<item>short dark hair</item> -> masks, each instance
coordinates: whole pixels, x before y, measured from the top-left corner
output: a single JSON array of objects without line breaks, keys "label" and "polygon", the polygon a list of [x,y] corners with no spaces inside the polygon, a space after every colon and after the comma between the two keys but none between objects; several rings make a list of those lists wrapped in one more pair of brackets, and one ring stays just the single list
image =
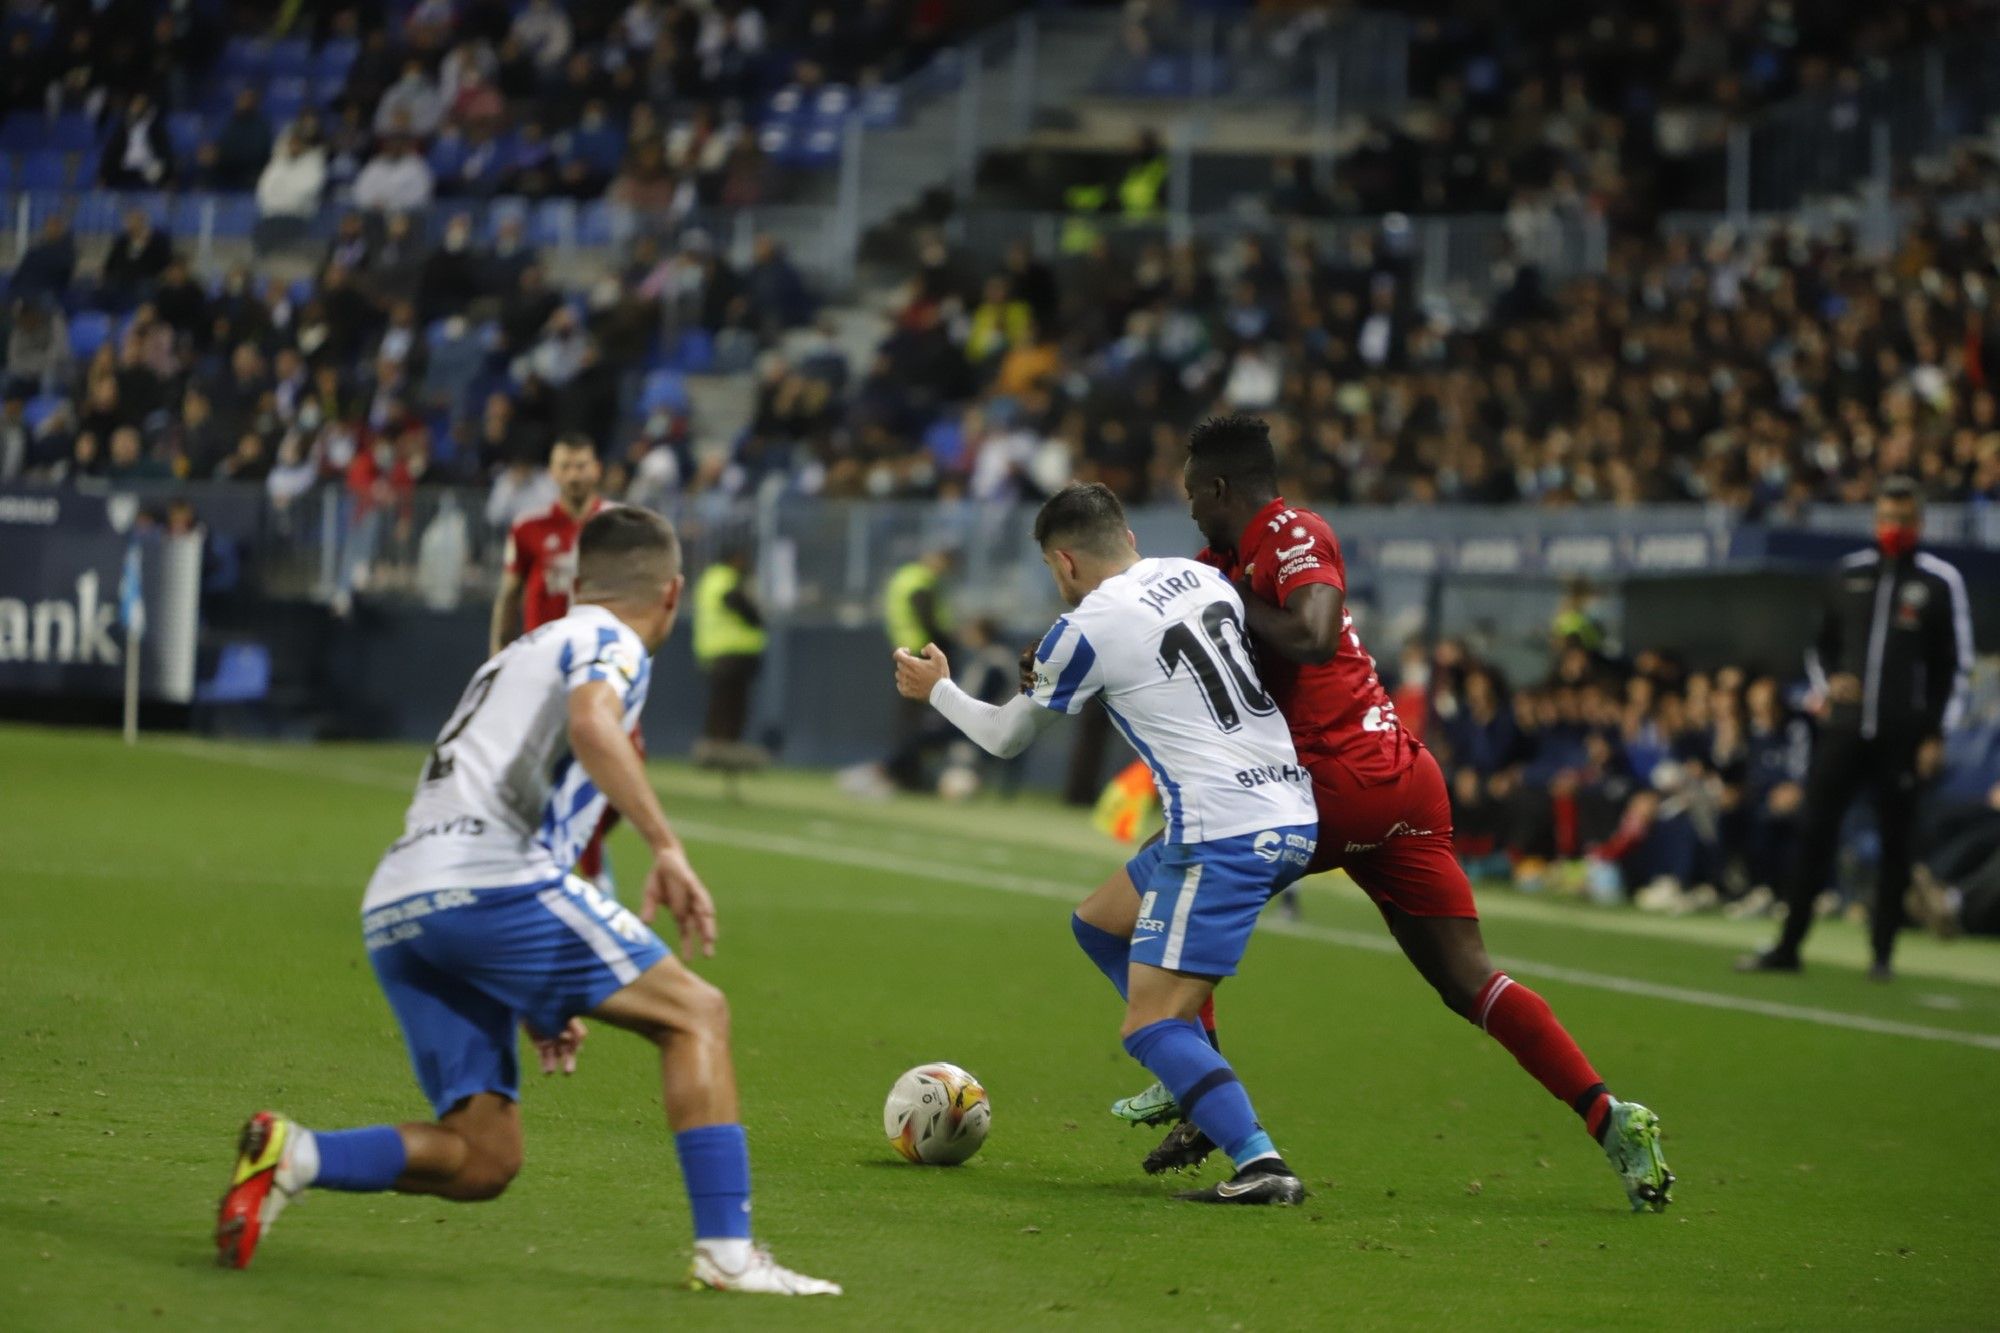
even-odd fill
[{"label": "short dark hair", "polygon": [[1878,499],[1906,500],[1921,503],[1923,497],[1919,486],[1915,479],[1905,474],[1892,474],[1881,481],[1877,493]]},{"label": "short dark hair", "polygon": [[578,537],[576,595],[579,600],[613,600],[651,597],[681,572],[679,541],[669,521],[642,507],[620,505],[604,509],[585,524]]},{"label": "short dark hair", "polygon": [[1123,508],[1115,494],[1105,484],[1092,482],[1070,484],[1048,499],[1037,514],[1033,531],[1034,540],[1043,550],[1055,545],[1072,545],[1101,555],[1114,555],[1126,545],[1127,521]]},{"label": "short dark hair", "polygon": [[556,449],[586,450],[595,455],[599,452],[595,443],[589,436],[576,432],[565,432],[555,437],[550,446],[551,456]]},{"label": "short dark hair", "polygon": [[1243,414],[1232,414],[1203,420],[1190,432],[1189,457],[1204,471],[1234,484],[1264,482],[1275,484],[1277,470],[1275,452],[1270,439],[1268,424],[1260,418]]}]

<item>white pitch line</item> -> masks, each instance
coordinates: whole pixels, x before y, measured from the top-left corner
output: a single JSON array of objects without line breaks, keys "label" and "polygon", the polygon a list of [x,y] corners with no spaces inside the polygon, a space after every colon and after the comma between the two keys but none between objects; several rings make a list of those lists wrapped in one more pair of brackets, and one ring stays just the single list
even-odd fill
[{"label": "white pitch line", "polygon": [[[1657,983],[1519,958],[1495,957],[1493,962],[1506,969],[1585,988],[1852,1031],[2000,1051],[2000,1035],[1949,1029]],[[890,853],[678,818],[675,827],[691,838],[745,850],[881,871],[907,877],[1071,903],[1078,901],[1092,886],[910,859]],[[185,755],[306,777],[316,777],[403,791],[409,784],[379,771],[348,764],[292,764],[275,756],[234,752],[199,743],[171,742],[159,746]],[[1400,948],[1386,936],[1267,918],[1260,923],[1261,930],[1377,953],[1394,954]]]}]

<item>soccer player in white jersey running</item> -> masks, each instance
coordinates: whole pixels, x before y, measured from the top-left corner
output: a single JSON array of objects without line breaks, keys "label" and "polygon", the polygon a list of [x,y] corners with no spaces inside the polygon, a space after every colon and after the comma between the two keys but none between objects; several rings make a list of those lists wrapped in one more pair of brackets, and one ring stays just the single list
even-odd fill
[{"label": "soccer player in white jersey running", "polygon": [[1235,973],[1261,908],[1303,873],[1316,844],[1317,813],[1286,724],[1260,682],[1245,642],[1243,606],[1234,587],[1215,569],[1184,558],[1141,559],[1116,496],[1101,484],[1078,484],[1051,497],[1037,516],[1034,534],[1060,595],[1074,610],[1056,621],[1035,652],[1034,688],[999,707],[975,701],[951,682],[948,662],[933,644],[919,657],[900,649],[895,654],[898,688],[906,698],[925,699],[976,743],[1002,758],[1017,754],[1057,716],[1077,713],[1094,694],[1152,771],[1165,805],[1167,831],[1097,893],[1139,894],[1138,917],[1129,941],[1077,921],[1079,943],[1127,1001],[1122,1044],[1173,1093],[1183,1113],[1229,1154],[1237,1169],[1232,1179],[1175,1197],[1208,1203],[1297,1204],[1306,1191],[1259,1122],[1241,1082],[1196,1020],[1220,979]]},{"label": "soccer player in white jersey running", "polygon": [[[631,736],[645,702],[652,655],[673,629],[684,583],[675,533],[663,518],[635,508],[614,508],[591,519],[580,534],[574,610],[511,643],[478,670],[429,754],[401,836],[382,857],[361,906],[366,946],[436,1120],[316,1132],[266,1110],[247,1122],[215,1232],[221,1262],[244,1268],[283,1207],[306,1188],[436,1195],[465,1203],[497,1198],[522,1167],[515,1027],[527,1028],[545,1073],[574,1071],[586,1013],[646,1038],[660,1049],[664,1100],[695,1222],[691,1285],[719,1290],[790,1295],[839,1294],[839,1286],[784,1269],[751,1240],[749,1162],[729,1045],[727,1004],[720,990],[685,967],[646,924],[663,906],[676,921],[683,946],[712,955],[717,931],[712,900],[661,810]],[[653,849],[640,918],[569,871],[608,801]]]}]

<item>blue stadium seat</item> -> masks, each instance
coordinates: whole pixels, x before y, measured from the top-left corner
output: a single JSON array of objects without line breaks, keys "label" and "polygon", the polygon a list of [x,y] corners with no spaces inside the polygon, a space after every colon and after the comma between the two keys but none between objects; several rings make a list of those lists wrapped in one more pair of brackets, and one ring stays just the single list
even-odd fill
[{"label": "blue stadium seat", "polygon": [[214,236],[227,239],[245,239],[253,235],[259,216],[259,212],[254,194],[218,195]]},{"label": "blue stadium seat", "polygon": [[613,243],[615,229],[613,211],[609,204],[600,199],[585,204],[578,212],[576,243],[583,246],[603,246]]},{"label": "blue stadium seat", "polygon": [[314,58],[310,42],[302,37],[273,40],[269,45],[267,67],[273,76],[304,76],[311,72],[314,65]]},{"label": "blue stadium seat", "polygon": [[606,126],[600,129],[573,131],[569,136],[569,155],[581,160],[594,169],[601,172],[615,171],[623,158],[625,150],[624,135],[614,127]]},{"label": "blue stadium seat", "polygon": [[240,704],[261,702],[269,698],[272,682],[272,660],[270,650],[264,644],[248,641],[227,643],[221,649],[214,674],[209,680],[198,683],[194,701],[199,704]]},{"label": "blue stadium seat", "polygon": [[50,121],[48,117],[33,111],[17,111],[8,114],[0,123],[0,153],[29,153],[45,148]]},{"label": "blue stadium seat", "polygon": [[271,79],[262,91],[263,111],[275,127],[296,118],[312,99],[313,91],[307,80],[299,75]]},{"label": "blue stadium seat", "polygon": [[662,411],[686,413],[691,407],[685,376],[680,372],[670,369],[657,369],[647,374],[643,383],[638,407],[643,416]]},{"label": "blue stadium seat", "polygon": [[68,154],[51,150],[42,150],[28,154],[23,160],[20,178],[23,188],[31,190],[62,190],[69,187],[72,177],[71,162]]},{"label": "blue stadium seat", "polygon": [[862,96],[861,113],[864,123],[871,128],[893,127],[901,121],[901,94],[899,89],[891,86],[883,86],[870,89]]},{"label": "blue stadium seat", "polygon": [[458,172],[464,163],[468,152],[466,141],[462,135],[455,130],[447,129],[431,145],[427,155],[428,162],[434,175],[441,183],[448,178],[456,178]]},{"label": "blue stadium seat", "polygon": [[105,343],[112,338],[114,330],[111,316],[102,312],[90,311],[76,314],[69,322],[69,340],[72,357],[78,364],[87,363]]},{"label": "blue stadium seat", "polygon": [[[17,183],[15,160],[12,155],[0,153],[0,191],[11,191]],[[7,199],[4,208],[0,208],[0,216],[13,217],[12,209],[16,206],[14,199]]]},{"label": "blue stadium seat", "polygon": [[965,448],[964,432],[959,419],[947,416],[937,419],[925,430],[923,438],[924,447],[941,468],[954,469],[962,460]]},{"label": "blue stadium seat", "polygon": [[99,142],[97,126],[89,115],[78,111],[58,116],[50,122],[46,147],[67,152],[87,152],[95,150]]},{"label": "blue stadium seat", "polygon": [[171,148],[177,159],[192,160],[208,135],[207,120],[200,112],[175,112],[168,117],[167,134]]},{"label": "blue stadium seat", "polygon": [[715,346],[713,336],[705,329],[693,328],[682,332],[677,339],[671,363],[680,371],[690,374],[700,374],[709,372],[715,364]]},{"label": "blue stadium seat", "polygon": [[67,403],[67,399],[62,395],[45,393],[31,397],[24,406],[24,422],[31,431],[38,430],[48,418]]},{"label": "blue stadium seat", "polygon": [[821,120],[844,118],[854,106],[854,94],[852,89],[844,85],[834,85],[822,89],[814,100],[811,110],[813,116]]},{"label": "blue stadium seat", "polygon": [[574,201],[563,199],[544,200],[535,207],[529,231],[532,242],[538,246],[551,247],[565,244],[578,228],[577,207]]},{"label": "blue stadium seat", "polygon": [[314,71],[319,78],[345,80],[358,57],[359,43],[352,39],[331,39],[322,46],[313,61]]},{"label": "blue stadium seat", "polygon": [[803,137],[795,142],[792,159],[796,164],[811,168],[824,168],[837,163],[840,157],[842,132],[838,126],[815,125],[808,130]]}]

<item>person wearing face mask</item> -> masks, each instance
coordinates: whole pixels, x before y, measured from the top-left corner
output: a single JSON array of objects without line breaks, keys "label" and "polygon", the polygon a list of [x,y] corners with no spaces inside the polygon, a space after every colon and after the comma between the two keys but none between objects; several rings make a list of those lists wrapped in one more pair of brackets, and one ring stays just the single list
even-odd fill
[{"label": "person wearing face mask", "polygon": [[1966,707],[1973,653],[1969,602],[1962,574],[1944,559],[1920,550],[1921,503],[1916,484],[1906,477],[1889,477],[1879,488],[1875,508],[1876,542],[1843,558],[1826,590],[1820,626],[1806,657],[1819,729],[1808,776],[1798,846],[1787,891],[1788,909],[1781,937],[1770,949],[1738,960],[1739,971],[1798,972],[1801,945],[1813,922],[1815,898],[1831,883],[1844,813],[1864,785],[1873,788],[1881,848],[1871,926],[1872,980],[1892,980],[1891,956],[1912,871],[1912,826],[1921,789],[1941,769],[1944,737]]}]

